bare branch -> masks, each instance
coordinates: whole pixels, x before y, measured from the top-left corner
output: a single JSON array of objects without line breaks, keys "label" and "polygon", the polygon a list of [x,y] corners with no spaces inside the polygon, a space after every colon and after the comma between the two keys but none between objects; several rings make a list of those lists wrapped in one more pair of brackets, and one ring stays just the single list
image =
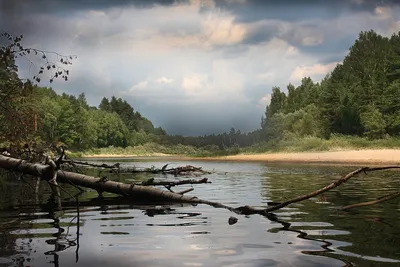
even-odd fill
[{"label": "bare branch", "polygon": [[400,192],[395,192],[381,197],[373,201],[365,202],[363,202],[346,206],[341,208],[341,210],[348,211],[346,210],[352,209],[357,207],[368,206],[380,203],[396,198],[400,196]]},{"label": "bare branch", "polygon": [[343,183],[347,182],[348,180],[362,172],[366,173],[370,171],[374,171],[390,169],[400,169],[400,166],[385,166],[383,167],[365,167],[357,169],[343,176],[343,177],[327,186],[315,191],[308,194],[286,201],[275,206],[270,207],[264,210],[266,212],[271,212],[280,209],[289,205],[290,204],[298,202],[314,197],[332,189],[335,188]]},{"label": "bare branch", "polygon": [[212,182],[208,181],[208,178],[204,178],[199,180],[192,179],[176,181],[154,181],[154,178],[152,178],[148,180],[141,183],[136,184],[134,185],[151,186],[160,186],[158,185],[165,186],[169,186],[169,187],[186,184],[195,184],[210,183]]},{"label": "bare branch", "polygon": [[176,193],[182,195],[186,193],[190,192],[194,190],[193,186],[192,188],[190,188]]},{"label": "bare branch", "polygon": [[63,160],[62,163],[65,163],[73,165],[73,164],[78,165],[88,166],[92,167],[101,168],[118,169],[120,166],[119,162],[111,165],[103,163],[104,164],[98,164],[86,162],[81,161],[69,160]]}]

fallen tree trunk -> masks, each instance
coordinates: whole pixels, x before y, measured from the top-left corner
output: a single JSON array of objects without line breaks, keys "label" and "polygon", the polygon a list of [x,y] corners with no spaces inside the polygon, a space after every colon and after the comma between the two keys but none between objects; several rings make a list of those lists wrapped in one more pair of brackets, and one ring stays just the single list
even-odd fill
[{"label": "fallen tree trunk", "polygon": [[[176,193],[146,186],[131,184],[126,184],[109,180],[66,171],[58,170],[57,173],[57,178],[59,182],[71,184],[75,186],[80,186],[95,189],[100,193],[103,192],[107,192],[121,195],[139,201],[143,201],[152,202],[157,201],[186,203],[197,204],[206,204],[218,208],[223,208],[238,214],[260,214],[272,220],[276,220],[276,218],[273,214],[269,214],[263,210],[255,210],[248,206],[246,206],[235,208],[216,202],[200,199],[195,196],[182,195],[182,192]],[[23,160],[7,157],[0,154],[0,168],[6,169],[26,174],[40,177],[47,181],[50,180],[47,173],[54,174],[48,170],[53,170],[50,165],[34,164]]]},{"label": "fallen tree trunk", "polygon": [[205,174],[211,174],[211,172],[205,171],[200,167],[197,167],[189,165],[173,168],[167,169],[168,163],[161,168],[154,168],[156,167],[148,168],[141,168],[125,169],[121,169],[120,172],[123,173],[145,173],[160,174],[158,173],[167,174],[171,174],[175,176],[181,175],[185,175],[194,173]]},{"label": "fallen tree trunk", "polygon": [[[102,178],[98,178],[81,174],[59,170],[57,173],[57,178],[58,182],[67,183],[77,186],[87,187],[95,190],[99,192],[107,192],[131,197],[131,198],[150,201],[154,200],[161,201],[159,200],[193,203],[202,203],[196,196],[187,196],[160,189],[140,185],[128,184],[112,181]],[[49,174],[52,167],[40,164],[34,164],[21,160],[0,155],[0,167],[2,168],[40,177],[47,181],[52,180],[42,176]]]}]

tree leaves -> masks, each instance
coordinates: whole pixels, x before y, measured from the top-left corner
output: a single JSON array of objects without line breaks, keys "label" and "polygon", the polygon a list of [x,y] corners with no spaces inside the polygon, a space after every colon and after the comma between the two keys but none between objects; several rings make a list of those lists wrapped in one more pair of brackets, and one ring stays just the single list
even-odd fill
[{"label": "tree leaves", "polygon": [[[331,133],[358,135],[365,134],[371,138],[383,138],[387,132],[393,135],[399,135],[400,127],[397,123],[397,112],[400,108],[400,56],[400,34],[394,34],[390,39],[382,36],[371,30],[359,34],[358,38],[350,49],[342,64],[338,64],[332,72],[319,84],[314,84],[310,78],[303,78],[300,86],[296,87],[290,84],[287,86],[288,91],[287,95],[278,88],[272,88],[271,102],[266,108],[266,117],[262,119],[262,127],[267,139],[282,136],[276,133],[285,130],[301,136],[304,128],[292,129],[286,129],[278,119],[285,121],[312,103],[317,107],[321,114],[313,118],[321,122],[320,126],[326,138]],[[286,116],[277,116],[281,113]],[[293,124],[298,123],[293,120]],[[277,129],[268,129],[272,127]]]},{"label": "tree leaves", "polygon": [[[55,52],[51,52],[33,48],[24,48],[21,43],[23,39],[22,35],[15,37],[8,33],[0,33],[0,39],[2,38],[6,39],[6,43],[0,49],[0,59],[2,64],[6,65],[10,68],[17,70],[15,63],[15,59],[20,57],[26,60],[35,68],[37,67],[34,62],[38,60],[37,55],[40,55],[40,59],[45,62],[40,67],[37,74],[33,78],[34,81],[38,83],[42,80],[42,76],[45,75],[45,69],[50,74],[48,79],[51,83],[57,78],[61,77],[64,81],[68,81],[69,71],[65,66],[72,65],[72,60],[77,58],[76,56],[72,55],[65,56]],[[62,77],[60,71],[64,74]],[[34,55],[36,59],[32,58]]]}]

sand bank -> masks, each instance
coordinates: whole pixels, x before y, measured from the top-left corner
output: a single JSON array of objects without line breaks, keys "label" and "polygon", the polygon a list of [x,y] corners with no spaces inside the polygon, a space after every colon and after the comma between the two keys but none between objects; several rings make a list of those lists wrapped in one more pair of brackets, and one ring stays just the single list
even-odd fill
[{"label": "sand bank", "polygon": [[86,155],[82,155],[82,158],[126,158],[145,157],[160,157],[175,156],[173,155],[161,153],[151,153],[149,154],[144,155],[130,154],[104,154]]},{"label": "sand bank", "polygon": [[[189,157],[159,153],[155,153],[146,156],[155,157],[168,157],[168,160],[205,160],[240,161],[272,162],[281,163],[309,163],[332,164],[380,164],[378,165],[400,164],[400,149],[367,149],[365,150],[352,150],[338,151],[316,152],[275,153],[247,154],[241,154],[229,156],[217,157],[207,157],[203,158],[193,157]],[[124,158],[141,157],[144,155],[129,155],[107,154],[97,155],[85,156],[85,158]]]},{"label": "sand bank", "polygon": [[241,161],[277,162],[288,163],[321,163],[344,164],[400,164],[400,149],[369,149],[365,150],[354,150],[338,151],[316,152],[307,152],[285,153],[274,153],[252,154],[241,154],[229,156],[207,158],[207,160],[218,160]]}]

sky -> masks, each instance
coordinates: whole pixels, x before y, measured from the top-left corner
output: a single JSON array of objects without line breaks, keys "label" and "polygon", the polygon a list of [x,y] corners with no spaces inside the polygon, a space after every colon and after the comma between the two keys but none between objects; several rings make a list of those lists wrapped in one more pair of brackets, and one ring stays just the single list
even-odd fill
[{"label": "sky", "polygon": [[[284,92],[289,83],[299,85],[303,77],[310,77],[315,81],[319,81],[341,62],[361,31],[373,30],[387,37],[400,30],[400,1],[344,0],[329,1],[319,0],[292,1],[286,0],[107,0],[0,0],[0,30],[16,35],[24,34],[23,45],[68,55],[72,54],[79,56],[70,67],[69,81],[56,81],[50,85],[58,92],[77,95],[84,92],[90,105],[98,106],[102,97],[120,96],[157,126],[163,127],[169,134],[200,135],[226,132],[232,127],[247,133],[260,127],[260,120],[271,97],[272,87],[279,86]],[[29,62],[20,62],[20,77],[29,78],[36,74]],[[44,80],[40,85],[49,86]]]}]

